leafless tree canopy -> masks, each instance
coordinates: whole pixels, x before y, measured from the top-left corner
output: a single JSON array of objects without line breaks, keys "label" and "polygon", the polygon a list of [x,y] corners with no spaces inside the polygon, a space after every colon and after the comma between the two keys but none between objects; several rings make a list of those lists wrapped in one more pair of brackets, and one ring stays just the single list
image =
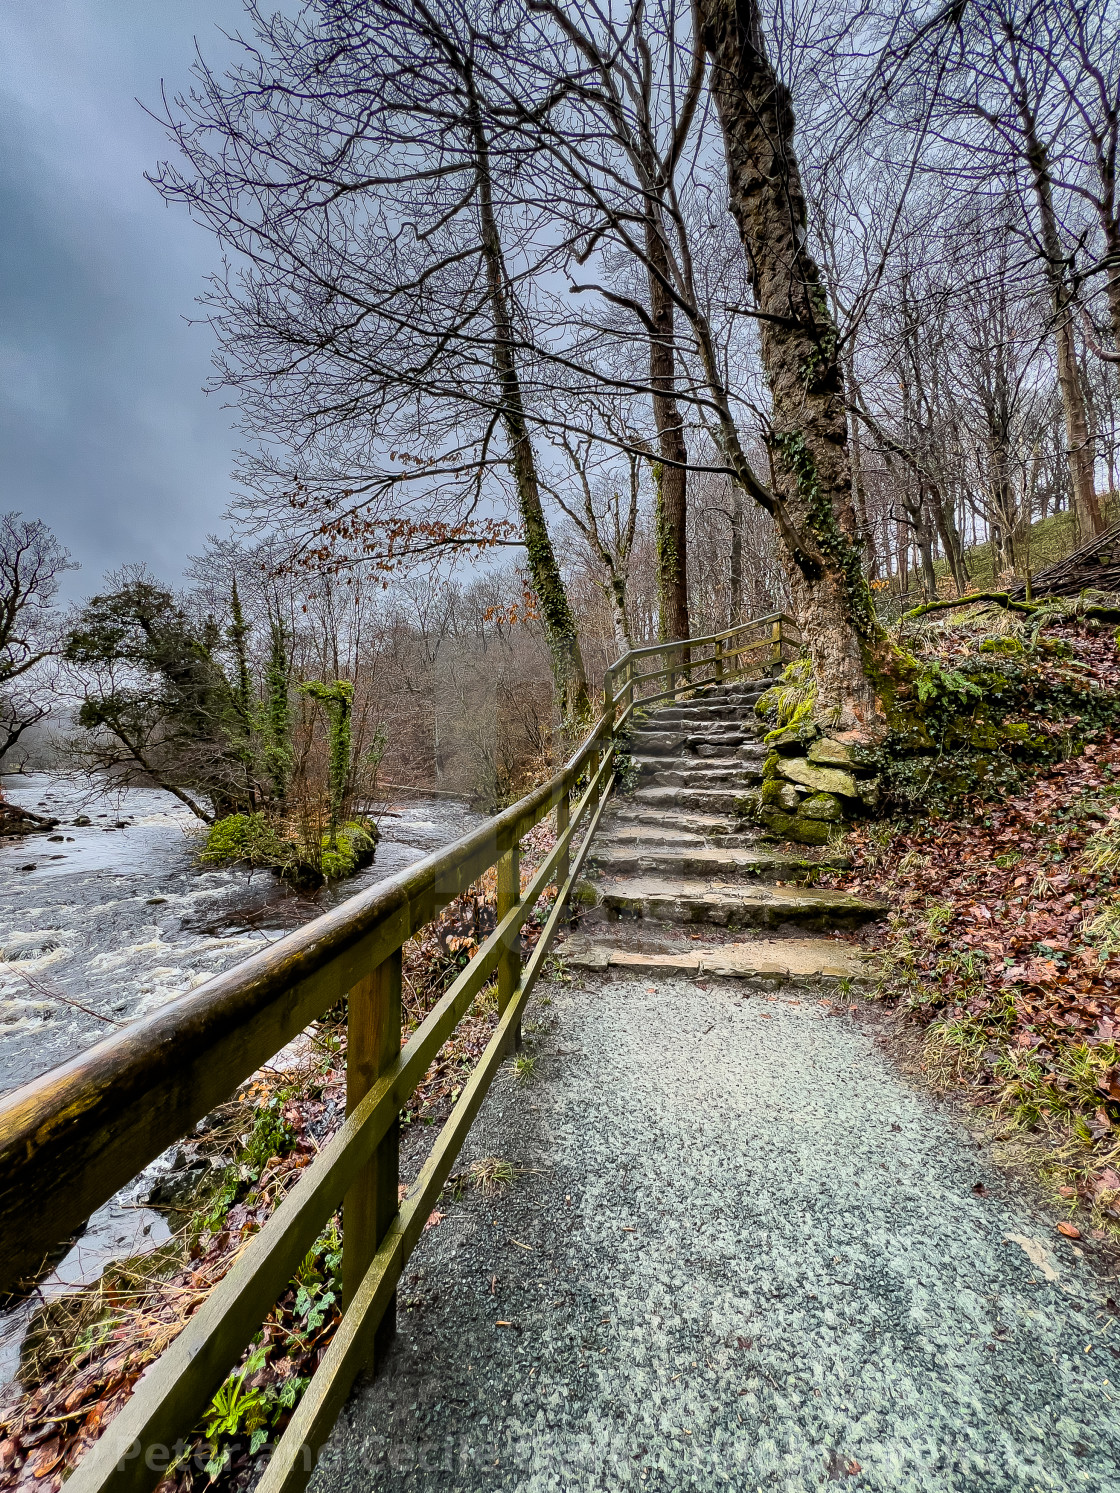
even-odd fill
[{"label": "leafless tree canopy", "polygon": [[225,256],[204,300],[218,343],[216,382],[236,393],[246,438],[234,518],[307,574],[378,576],[411,586],[461,555],[493,575],[524,573],[560,697],[579,715],[588,666],[633,641],[689,635],[781,603],[801,614],[836,718],[866,726],[876,706],[865,682],[880,646],[875,593],[942,592],[1033,569],[1032,523],[1084,539],[1113,521],[1120,363],[1120,19],[1114,0],[971,0],[968,6],[730,1],[316,0],[292,19],[247,5],[238,63],[219,76],[198,60],[193,89],[163,105],[176,150],[154,180],[213,230]]}]

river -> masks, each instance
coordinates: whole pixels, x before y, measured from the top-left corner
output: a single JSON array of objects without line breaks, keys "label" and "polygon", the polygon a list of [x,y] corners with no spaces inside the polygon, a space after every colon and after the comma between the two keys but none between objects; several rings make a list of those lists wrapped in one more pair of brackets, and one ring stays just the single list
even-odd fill
[{"label": "river", "polygon": [[[203,828],[189,811],[167,792],[139,787],[107,792],[86,780],[49,774],[10,775],[2,780],[9,801],[60,820],[50,834],[0,840],[0,1093],[36,1077],[122,1026],[197,985],[364,888],[404,868],[480,824],[483,817],[454,800],[415,800],[387,804],[377,814],[381,835],[373,864],[353,878],[315,893],[297,893],[266,871],[201,868],[196,862]],[[37,1301],[97,1278],[111,1259],[125,1257],[168,1236],[163,1216],[135,1205],[133,1187],[94,1214],[87,1231],[29,1301],[0,1314],[0,1386],[13,1373],[28,1309]]]}]

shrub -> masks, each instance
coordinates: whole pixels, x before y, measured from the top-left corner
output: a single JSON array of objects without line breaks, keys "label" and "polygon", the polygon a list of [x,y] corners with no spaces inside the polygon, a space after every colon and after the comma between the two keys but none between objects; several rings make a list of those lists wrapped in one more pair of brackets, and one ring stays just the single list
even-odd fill
[{"label": "shrub", "polygon": [[199,860],[206,864],[225,865],[242,860],[256,866],[282,867],[293,860],[296,848],[292,842],[283,840],[262,812],[232,814],[217,820],[209,829]]}]

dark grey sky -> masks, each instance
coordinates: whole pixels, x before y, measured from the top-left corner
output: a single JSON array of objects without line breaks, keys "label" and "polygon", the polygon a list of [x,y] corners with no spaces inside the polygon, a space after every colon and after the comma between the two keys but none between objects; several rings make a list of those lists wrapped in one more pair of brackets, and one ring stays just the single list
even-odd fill
[{"label": "dark grey sky", "polygon": [[208,60],[220,62],[229,49],[216,26],[235,30],[243,13],[240,0],[0,0],[0,344],[0,506],[47,520],[83,567],[66,587],[71,597],[92,592],[106,569],[131,560],[145,561],[168,581],[178,579],[187,555],[222,524],[235,438],[220,396],[200,392],[209,371],[211,336],[206,327],[186,325],[206,273],[216,263],[216,244],[179,209],[167,208],[142,175],[167,149],[165,138],[134,100],[158,104],[161,79],[171,91],[186,84],[196,36]]}]

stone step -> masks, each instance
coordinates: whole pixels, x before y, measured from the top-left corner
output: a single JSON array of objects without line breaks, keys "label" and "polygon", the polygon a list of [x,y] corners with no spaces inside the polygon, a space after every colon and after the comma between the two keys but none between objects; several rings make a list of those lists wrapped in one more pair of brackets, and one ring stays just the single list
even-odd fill
[{"label": "stone step", "polygon": [[748,741],[738,745],[713,745],[696,754],[686,750],[650,753],[643,749],[633,753],[632,762],[642,764],[652,770],[670,770],[678,768],[717,769],[725,767],[730,768],[745,765],[760,766],[768,754],[768,748],[761,743]]},{"label": "stone step", "polygon": [[772,680],[756,680],[744,682],[734,682],[726,684],[702,686],[696,690],[692,698],[698,701],[718,703],[727,701],[758,700],[771,686]]},{"label": "stone step", "polygon": [[757,747],[763,754],[767,749],[759,736],[744,731],[734,730],[718,733],[659,732],[643,730],[633,732],[629,740],[632,749],[643,754],[673,754],[686,752],[701,756],[718,755],[746,747]]},{"label": "stone step", "polygon": [[752,720],[757,719],[749,707],[723,704],[703,705],[685,704],[687,705],[665,707],[649,714],[643,723],[683,722],[688,723],[706,723]]},{"label": "stone step", "polygon": [[747,980],[769,989],[787,983],[801,985],[834,984],[844,980],[859,986],[874,985],[879,974],[869,955],[850,946],[828,938],[790,938],[771,941],[754,940],[714,945],[692,943],[640,952],[603,941],[578,937],[569,939],[561,948],[565,962],[574,967],[592,970],[632,971],[637,975],[699,975]]},{"label": "stone step", "polygon": [[744,818],[744,810],[737,806],[737,801],[745,797],[756,796],[756,789],[737,792],[712,788],[667,786],[655,785],[638,787],[631,796],[634,802],[650,808],[694,809],[709,813],[734,815],[738,819]]},{"label": "stone step", "polygon": [[624,823],[620,824],[602,824],[595,842],[614,848],[639,847],[675,847],[680,848],[695,847],[702,848],[709,843],[704,834],[671,827]]},{"label": "stone step", "polygon": [[739,885],[712,885],[701,879],[636,876],[582,882],[579,896],[584,903],[600,907],[611,917],[654,919],[677,924],[709,923],[727,927],[796,927],[809,930],[852,929],[887,913],[887,905],[869,902],[843,892],[826,889],[750,883]]},{"label": "stone step", "polygon": [[801,855],[773,850],[761,845],[739,848],[706,846],[702,841],[696,845],[683,845],[670,841],[661,846],[625,844],[612,836],[591,851],[591,861],[604,872],[613,875],[632,873],[678,878],[709,878],[717,881],[751,877],[763,880],[800,880],[809,874],[824,868],[836,869],[850,864],[849,856],[838,855],[819,860]]},{"label": "stone step", "polygon": [[[604,836],[632,829],[641,833],[655,833],[659,831],[691,833],[700,838],[718,839],[729,836],[740,836],[743,831],[743,822],[738,816],[680,810],[650,808],[623,798],[612,806],[609,819],[604,820],[599,833]],[[752,824],[753,837],[757,838],[760,832],[759,826]]]},{"label": "stone step", "polygon": [[722,765],[710,765],[702,759],[691,761],[687,759],[668,767],[657,759],[640,759],[635,763],[639,768],[641,783],[664,787],[699,788],[725,787],[745,792],[749,786],[761,780],[762,764],[736,761]]},{"label": "stone step", "polygon": [[[628,850],[657,851],[665,849],[707,848],[718,849],[741,849],[772,842],[764,841],[762,828],[754,823],[733,833],[707,835],[669,828],[661,830],[654,827],[635,824],[610,830],[600,830],[597,841],[605,846]],[[805,847],[811,855],[813,847]]]}]

